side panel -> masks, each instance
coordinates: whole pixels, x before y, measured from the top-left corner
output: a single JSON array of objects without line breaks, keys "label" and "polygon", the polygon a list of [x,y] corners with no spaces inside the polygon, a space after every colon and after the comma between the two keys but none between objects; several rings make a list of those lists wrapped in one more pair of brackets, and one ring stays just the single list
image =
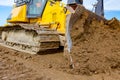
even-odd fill
[{"label": "side panel", "polygon": [[45,9],[43,13],[41,21],[38,21],[39,24],[48,24],[51,29],[55,29],[61,34],[65,34],[66,19],[66,14],[64,9],[65,9],[63,4],[58,1],[56,2],[52,2],[48,1],[46,5]]},{"label": "side panel", "polygon": [[13,8],[13,9],[8,19],[7,18],[7,22],[13,23],[16,22],[28,22],[28,19],[26,17],[27,6],[25,5],[22,6]]}]

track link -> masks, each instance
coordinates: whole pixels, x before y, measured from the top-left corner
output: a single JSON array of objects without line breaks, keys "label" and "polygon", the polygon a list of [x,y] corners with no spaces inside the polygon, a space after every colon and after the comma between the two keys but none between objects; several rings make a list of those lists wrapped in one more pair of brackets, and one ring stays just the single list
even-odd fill
[{"label": "track link", "polygon": [[6,29],[4,31],[4,27],[1,32],[1,38],[0,45],[10,48],[15,49],[15,50],[24,52],[32,54],[36,54],[41,51],[43,51],[49,49],[54,49],[59,48],[60,45],[60,41],[58,33],[54,30],[44,29],[40,29],[34,30],[33,28],[33,30],[21,28],[22,29],[15,29],[17,28],[11,29],[12,30]]}]

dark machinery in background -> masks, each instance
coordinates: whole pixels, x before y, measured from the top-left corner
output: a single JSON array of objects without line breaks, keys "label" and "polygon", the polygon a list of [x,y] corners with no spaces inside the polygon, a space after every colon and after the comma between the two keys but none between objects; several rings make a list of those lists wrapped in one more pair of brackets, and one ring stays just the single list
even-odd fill
[{"label": "dark machinery in background", "polygon": [[100,16],[104,16],[104,0],[96,0],[98,1],[95,7],[95,13]]},{"label": "dark machinery in background", "polygon": [[104,0],[97,0],[97,3],[93,4],[93,7],[92,11],[96,13],[98,15],[104,17]]},{"label": "dark machinery in background", "polygon": [[[93,6],[95,10],[96,11],[94,11],[97,15],[105,17],[104,16],[104,0],[97,0],[97,4],[96,2]],[[71,5],[76,3],[77,4],[83,4],[83,0],[68,0],[67,3],[67,4]]]}]

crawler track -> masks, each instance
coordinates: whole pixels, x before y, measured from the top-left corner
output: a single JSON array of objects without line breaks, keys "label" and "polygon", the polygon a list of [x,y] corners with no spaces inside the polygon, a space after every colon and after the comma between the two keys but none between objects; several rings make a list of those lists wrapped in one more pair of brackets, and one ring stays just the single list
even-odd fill
[{"label": "crawler track", "polygon": [[2,28],[1,31],[1,42],[0,44],[3,46],[14,49],[20,51],[32,54],[36,54],[41,51],[48,49],[52,49],[59,48],[60,44],[60,41],[58,33],[54,30],[44,29],[33,29],[31,26],[33,25],[29,25],[28,24],[28,28],[26,27],[27,25],[23,25],[21,26],[17,26],[18,27],[20,28],[15,28],[16,26],[11,27],[10,26],[8,27]]}]

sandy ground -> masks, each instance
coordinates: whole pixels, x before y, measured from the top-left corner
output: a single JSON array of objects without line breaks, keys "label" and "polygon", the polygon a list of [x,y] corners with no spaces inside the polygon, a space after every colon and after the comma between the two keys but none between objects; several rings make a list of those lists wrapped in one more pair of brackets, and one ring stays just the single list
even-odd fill
[{"label": "sandy ground", "polygon": [[3,47],[0,46],[0,79],[3,80],[119,80],[120,78],[119,73],[120,75],[120,72],[116,71],[109,73],[102,74],[104,73],[99,74],[95,74],[90,76],[91,75],[77,75],[69,73],[65,71],[65,69],[63,66],[62,68],[61,64],[64,65],[63,63],[64,59],[62,52],[53,54],[41,55],[32,55],[20,52],[15,51],[7,48]]},{"label": "sandy ground", "polygon": [[[72,41],[73,43],[72,53],[71,54],[73,55],[75,66],[76,64],[76,68],[75,72],[78,74],[86,74],[88,75],[110,72],[113,70],[119,70],[120,72],[120,23],[117,19],[113,18],[113,19],[108,21],[106,20],[99,20],[94,16],[92,15],[87,12],[83,12],[79,19],[74,25],[71,30]],[[92,18],[90,17],[92,16]]]},{"label": "sandy ground", "polygon": [[63,51],[62,49],[48,50],[44,51],[46,52],[41,52],[37,55],[33,55],[17,51],[1,46],[0,47],[0,80],[120,80],[120,27],[120,22],[116,19],[115,18],[109,21],[105,20],[86,10],[82,12],[81,11],[81,15],[78,19],[74,25],[71,30],[71,35],[73,43],[72,51],[71,54],[73,58],[73,62],[75,66],[75,68],[74,69],[70,68],[69,63],[69,61],[63,55]]}]

